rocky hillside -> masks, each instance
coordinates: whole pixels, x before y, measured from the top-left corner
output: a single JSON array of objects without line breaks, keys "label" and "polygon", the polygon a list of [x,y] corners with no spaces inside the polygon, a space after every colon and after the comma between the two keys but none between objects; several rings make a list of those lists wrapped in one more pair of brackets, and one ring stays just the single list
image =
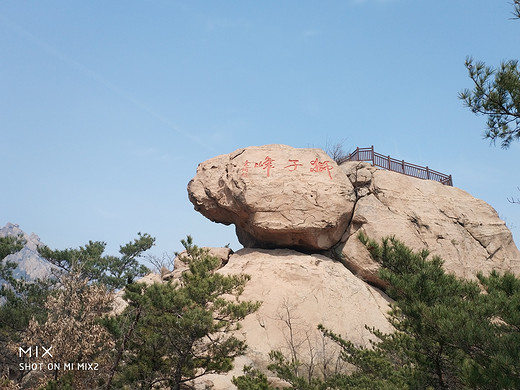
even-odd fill
[{"label": "rocky hillside", "polygon": [[43,245],[37,235],[33,233],[29,234],[25,233],[17,224],[7,223],[4,227],[0,228],[0,237],[12,236],[15,237],[22,237],[26,243],[22,250],[14,254],[7,256],[6,260],[11,261],[17,264],[17,268],[14,270],[13,274],[16,278],[23,279],[30,281],[40,278],[44,278],[49,276],[52,268],[51,264],[42,258],[37,251],[38,246]]},{"label": "rocky hillside", "polygon": [[320,149],[295,149],[281,144],[241,149],[227,155],[221,155],[200,164],[195,177],[188,185],[189,197],[197,210],[213,221],[226,224],[235,224],[239,241],[247,248],[289,248],[311,253],[322,253],[341,261],[358,276],[377,285],[376,266],[360,244],[357,235],[362,232],[374,239],[394,235],[410,247],[417,249],[428,248],[432,254],[441,256],[446,262],[446,268],[459,276],[470,278],[478,271],[488,272],[492,269],[520,271],[520,254],[506,225],[491,206],[460,189],[429,180],[423,180],[375,168],[365,162],[347,162],[339,166]]},{"label": "rocky hillside", "polygon": [[473,278],[478,271],[486,273],[493,269],[520,273],[520,254],[507,227],[491,206],[460,189],[375,168],[364,162],[348,162],[339,166],[320,149],[296,149],[283,145],[267,145],[241,149],[227,155],[221,155],[199,164],[196,175],[188,186],[188,195],[197,210],[216,223],[235,224],[238,238],[245,248],[230,256],[219,272],[229,274],[242,272],[253,276],[244,292],[244,298],[265,302],[259,311],[245,320],[241,332],[249,344],[249,353],[237,361],[235,371],[229,375],[208,377],[216,389],[233,388],[229,378],[240,373],[243,363],[265,368],[268,352],[273,349],[297,352],[303,361],[314,365],[335,353],[324,345],[315,327],[320,323],[358,344],[367,345],[369,336],[364,325],[390,330],[385,315],[389,307],[388,297],[377,287],[384,287],[377,275],[377,267],[358,238],[360,231],[371,238],[378,239],[393,235],[415,250],[426,249],[444,259],[446,270],[464,278]]},{"label": "rocky hillside", "polygon": [[446,269],[460,277],[473,278],[478,271],[487,273],[493,269],[504,271],[508,270],[520,275],[520,254],[509,230],[493,208],[483,201],[475,198],[459,188],[446,186],[434,181],[418,179],[393,172],[377,169],[364,162],[346,162],[340,168],[349,178],[355,189],[355,206],[350,225],[337,249],[341,251],[342,259],[348,268],[364,279],[378,284],[376,273],[377,265],[372,262],[365,249],[356,237],[359,230],[371,238],[379,239],[392,234],[410,247],[418,250],[424,248],[444,259]]},{"label": "rocky hillside", "polygon": [[[213,248],[212,253],[221,259],[220,273],[229,275],[243,273],[250,275],[251,279],[245,286],[241,299],[262,302],[261,308],[243,321],[237,335],[246,340],[249,348],[246,354],[235,360],[235,369],[226,375],[213,375],[200,378],[196,388],[234,389],[230,378],[240,375],[245,364],[266,371],[269,351],[279,350],[302,363],[304,371],[316,373],[340,369],[337,347],[321,335],[316,326],[320,324],[358,345],[368,346],[372,337],[366,326],[390,333],[391,327],[387,319],[390,301],[383,291],[385,287],[378,277],[378,267],[359,240],[360,233],[377,240],[393,235],[415,250],[426,249],[444,259],[446,270],[463,278],[473,279],[478,271],[486,273],[494,269],[520,274],[520,254],[507,227],[491,206],[460,189],[375,168],[365,162],[347,162],[339,166],[321,149],[296,149],[281,144],[246,148],[202,162],[188,186],[188,195],[196,210],[215,222],[235,225],[238,237],[244,248],[235,253],[228,249]],[[35,234],[27,235],[17,225],[8,224],[0,230],[0,235],[23,236],[27,243],[22,251],[7,258],[19,264],[15,276],[31,279],[48,275],[51,266],[39,257],[36,249],[41,243]],[[142,279],[146,284],[179,278],[187,268],[181,261],[176,261],[174,271],[160,275],[152,274]],[[126,304],[118,293],[115,311],[120,312]]]}]

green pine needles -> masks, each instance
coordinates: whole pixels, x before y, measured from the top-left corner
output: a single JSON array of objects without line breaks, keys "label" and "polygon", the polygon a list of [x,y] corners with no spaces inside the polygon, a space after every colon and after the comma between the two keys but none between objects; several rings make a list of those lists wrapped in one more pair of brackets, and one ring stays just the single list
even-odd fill
[{"label": "green pine needles", "polygon": [[39,248],[40,255],[59,269],[65,272],[79,272],[81,277],[88,279],[91,282],[100,283],[111,289],[115,290],[124,288],[127,284],[132,283],[135,279],[145,275],[149,270],[137,260],[142,256],[142,254],[152,247],[155,242],[155,238],[146,233],[144,234],[138,233],[138,237],[125,245],[120,247],[120,252],[121,256],[104,255],[106,243],[98,241],[91,241],[86,245],[77,249],[52,250],[46,246]]},{"label": "green pine needles", "polygon": [[[501,275],[495,272],[487,276],[479,274],[474,281],[460,279],[443,271],[443,261],[438,257],[430,257],[426,249],[416,253],[395,238],[388,238],[379,243],[360,233],[359,237],[376,261],[381,265],[380,276],[388,285],[386,292],[393,299],[389,319],[395,329],[394,333],[386,334],[374,329],[369,329],[375,337],[370,348],[355,345],[345,337],[319,326],[324,335],[334,341],[341,349],[341,358],[354,368],[349,372],[341,373],[323,379],[317,378],[310,380],[295,375],[292,366],[299,363],[283,357],[279,351],[271,355],[272,363],[269,369],[289,384],[292,389],[308,390],[343,389],[411,389],[520,389],[520,279],[509,273]],[[235,378],[235,383],[240,390],[261,388],[272,389],[265,375],[249,367],[243,377]]]},{"label": "green pine needles", "polygon": [[[10,282],[10,287],[0,289],[0,296],[4,301],[0,306],[0,346],[5,352],[0,359],[0,388],[69,389],[177,389],[189,387],[189,382],[210,373],[225,373],[232,369],[234,358],[244,353],[247,347],[245,341],[233,336],[243,318],[258,309],[260,302],[241,301],[240,296],[250,278],[247,274],[227,275],[216,272],[221,266],[220,259],[210,255],[208,251],[193,244],[191,237],[182,241],[186,251],[176,259],[187,264],[188,268],[177,281],[150,284],[138,283],[133,281],[148,271],[137,259],[154,244],[154,238],[147,234],[139,234],[138,238],[120,248],[120,256],[104,256],[105,243],[92,241],[79,249],[52,250],[46,247],[40,249],[40,253],[58,268],[57,277],[48,281],[23,282],[12,278],[13,264],[3,261],[4,257],[20,249],[23,243],[16,239],[0,239],[0,276]],[[19,363],[26,361],[18,356],[18,346],[51,345],[54,357],[59,363],[88,364],[97,367],[96,371],[54,369],[56,370],[19,370]],[[122,312],[115,314],[111,309],[117,290],[128,304]]]},{"label": "green pine needles", "polygon": [[180,389],[183,384],[210,373],[225,373],[232,369],[233,359],[245,352],[246,346],[245,342],[235,337],[231,332],[238,329],[240,320],[258,309],[260,302],[240,301],[238,299],[250,277],[246,275],[225,275],[215,272],[220,266],[220,260],[210,255],[207,250],[193,245],[191,237],[182,241],[186,251],[179,259],[188,264],[189,270],[183,274],[180,282],[150,285],[136,284],[128,286],[124,297],[129,303],[127,310],[121,315],[133,317],[129,328],[132,332],[124,346],[124,352],[113,381],[116,388],[142,388],[146,389],[159,388]]},{"label": "green pine needles", "polygon": [[[474,114],[487,116],[487,129],[484,134],[484,138],[488,138],[493,142],[500,140],[502,148],[509,148],[512,142],[520,139],[520,70],[518,66],[518,60],[503,61],[498,69],[488,66],[482,61],[475,61],[469,56],[465,62],[468,74],[473,83],[473,89],[464,89],[458,96]],[[520,0],[515,0],[511,3],[514,8],[512,13],[514,19],[520,19]]]},{"label": "green pine needles", "polygon": [[517,60],[511,60],[503,62],[498,69],[487,66],[481,61],[474,62],[472,58],[468,58],[465,63],[469,76],[474,84],[473,90],[466,89],[458,95],[464,101],[466,106],[471,109],[473,113],[487,116],[487,129],[483,136],[493,142],[500,140],[502,148],[508,148],[512,142],[520,138],[520,71]]}]

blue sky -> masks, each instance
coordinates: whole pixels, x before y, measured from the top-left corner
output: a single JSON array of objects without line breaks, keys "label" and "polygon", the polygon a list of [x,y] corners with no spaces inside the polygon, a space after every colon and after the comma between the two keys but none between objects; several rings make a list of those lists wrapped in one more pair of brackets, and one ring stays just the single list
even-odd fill
[{"label": "blue sky", "polygon": [[512,7],[507,0],[468,0],[427,2],[415,0],[271,1],[45,1],[1,1],[0,7],[0,148],[2,160],[0,202],[0,225],[17,222],[27,233],[36,232],[47,245],[60,249],[82,245],[91,240],[107,241],[109,253],[117,253],[118,247],[134,238],[137,232],[147,232],[157,238],[154,255],[181,249],[179,241],[190,233],[199,245],[239,247],[233,228],[212,223],[196,212],[187,198],[186,186],[200,161],[247,146],[278,143],[299,147],[322,147],[344,140],[345,149],[374,145],[377,152],[453,175],[455,185],[490,203],[513,230],[517,244],[520,240],[520,206],[508,203],[507,197],[520,196],[519,142],[504,151],[482,139],[486,118],[473,115],[456,96],[463,88],[472,87],[463,62],[468,55],[496,66],[504,59],[519,58],[520,21],[511,19]]}]

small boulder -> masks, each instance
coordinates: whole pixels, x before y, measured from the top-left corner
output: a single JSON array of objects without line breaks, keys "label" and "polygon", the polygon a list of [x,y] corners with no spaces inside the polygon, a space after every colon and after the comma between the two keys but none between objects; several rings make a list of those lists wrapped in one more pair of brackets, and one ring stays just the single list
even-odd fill
[{"label": "small boulder", "polygon": [[[162,275],[162,279],[165,281],[176,280],[180,280],[182,274],[188,270],[190,266],[185,262],[186,258],[190,258],[186,250],[177,255],[174,261],[174,269]],[[219,268],[223,267],[228,262],[229,258],[233,253],[233,250],[227,247],[203,247],[203,249],[207,250],[209,255],[218,258],[220,262]]]}]

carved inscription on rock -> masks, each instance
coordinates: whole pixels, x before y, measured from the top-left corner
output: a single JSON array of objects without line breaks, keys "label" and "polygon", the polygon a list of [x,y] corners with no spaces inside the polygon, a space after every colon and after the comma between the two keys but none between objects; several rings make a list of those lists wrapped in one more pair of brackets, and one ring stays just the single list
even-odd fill
[{"label": "carved inscription on rock", "polygon": [[289,247],[310,250],[319,250],[328,249],[339,241],[347,226],[353,207],[353,188],[347,177],[332,159],[321,149],[298,149],[283,145],[268,145],[241,149],[227,155],[221,155],[200,164],[195,177],[188,186],[189,197],[197,210],[213,221],[228,224],[235,224],[239,240],[245,247]]}]

